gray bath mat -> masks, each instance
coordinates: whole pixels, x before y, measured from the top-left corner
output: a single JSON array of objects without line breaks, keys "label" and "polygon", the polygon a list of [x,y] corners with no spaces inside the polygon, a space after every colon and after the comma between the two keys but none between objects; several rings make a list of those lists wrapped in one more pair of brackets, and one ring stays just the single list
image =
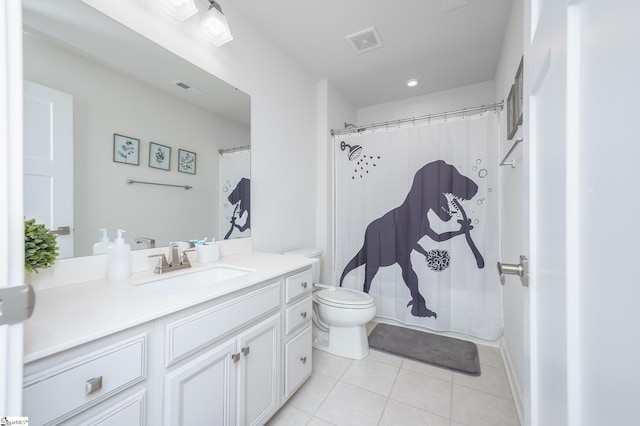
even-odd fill
[{"label": "gray bath mat", "polygon": [[474,343],[449,337],[442,336],[386,324],[377,324],[369,336],[369,344],[371,348],[412,359],[466,374],[476,376],[480,376],[480,366],[477,345]]}]

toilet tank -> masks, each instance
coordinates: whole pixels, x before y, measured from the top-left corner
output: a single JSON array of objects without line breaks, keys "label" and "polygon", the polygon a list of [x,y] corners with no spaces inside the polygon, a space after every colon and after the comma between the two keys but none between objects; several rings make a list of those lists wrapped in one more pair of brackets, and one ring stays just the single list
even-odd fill
[{"label": "toilet tank", "polygon": [[286,252],[285,251],[284,255],[297,256],[315,259],[314,263],[312,264],[313,282],[315,284],[319,283],[319,279],[321,266],[320,259],[322,254],[322,250],[317,248],[303,248],[295,250]]}]

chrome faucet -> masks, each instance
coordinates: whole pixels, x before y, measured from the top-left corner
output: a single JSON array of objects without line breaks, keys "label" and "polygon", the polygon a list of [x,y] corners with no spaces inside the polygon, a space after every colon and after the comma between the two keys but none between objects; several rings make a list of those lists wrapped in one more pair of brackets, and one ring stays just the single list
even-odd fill
[{"label": "chrome faucet", "polygon": [[169,244],[170,252],[170,257],[168,261],[165,254],[158,254],[147,256],[150,258],[155,257],[159,257],[158,263],[154,269],[154,273],[161,274],[167,272],[192,267],[187,254],[189,252],[195,251],[195,243],[186,241],[189,245],[189,249],[183,250],[181,254],[179,248],[181,242],[172,242]]}]

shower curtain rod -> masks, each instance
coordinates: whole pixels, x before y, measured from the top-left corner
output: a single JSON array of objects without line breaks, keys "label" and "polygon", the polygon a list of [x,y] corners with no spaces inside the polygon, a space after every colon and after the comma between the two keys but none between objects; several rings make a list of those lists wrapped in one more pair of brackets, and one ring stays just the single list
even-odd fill
[{"label": "shower curtain rod", "polygon": [[241,151],[250,150],[250,146],[248,144],[247,146],[243,146],[234,148],[224,149],[220,149],[218,150],[219,154],[227,154]]},{"label": "shower curtain rod", "polygon": [[462,115],[463,116],[467,113],[471,112],[495,110],[495,111],[499,108],[501,111],[504,107],[504,100],[493,104],[461,109],[457,110],[431,114],[421,116],[376,123],[360,126],[349,125],[349,128],[335,130],[331,129],[331,134],[332,136],[356,133],[375,128],[386,127],[424,120],[429,120],[433,118],[445,117]]}]

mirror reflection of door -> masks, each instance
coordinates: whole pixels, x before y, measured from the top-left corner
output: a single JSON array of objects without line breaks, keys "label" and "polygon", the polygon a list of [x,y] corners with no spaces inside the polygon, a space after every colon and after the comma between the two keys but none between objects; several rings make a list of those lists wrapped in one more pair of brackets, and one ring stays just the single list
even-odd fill
[{"label": "mirror reflection of door", "polygon": [[69,227],[70,232],[66,235],[58,235],[57,242],[60,252],[59,258],[73,257],[73,100],[71,95],[25,80],[24,85],[24,209],[25,219],[33,218],[50,229],[55,230],[60,227]]},{"label": "mirror reflection of door", "polygon": [[251,211],[250,204],[250,146],[219,150],[220,190],[220,227],[219,231],[220,239],[230,239],[250,236],[250,215]]}]

